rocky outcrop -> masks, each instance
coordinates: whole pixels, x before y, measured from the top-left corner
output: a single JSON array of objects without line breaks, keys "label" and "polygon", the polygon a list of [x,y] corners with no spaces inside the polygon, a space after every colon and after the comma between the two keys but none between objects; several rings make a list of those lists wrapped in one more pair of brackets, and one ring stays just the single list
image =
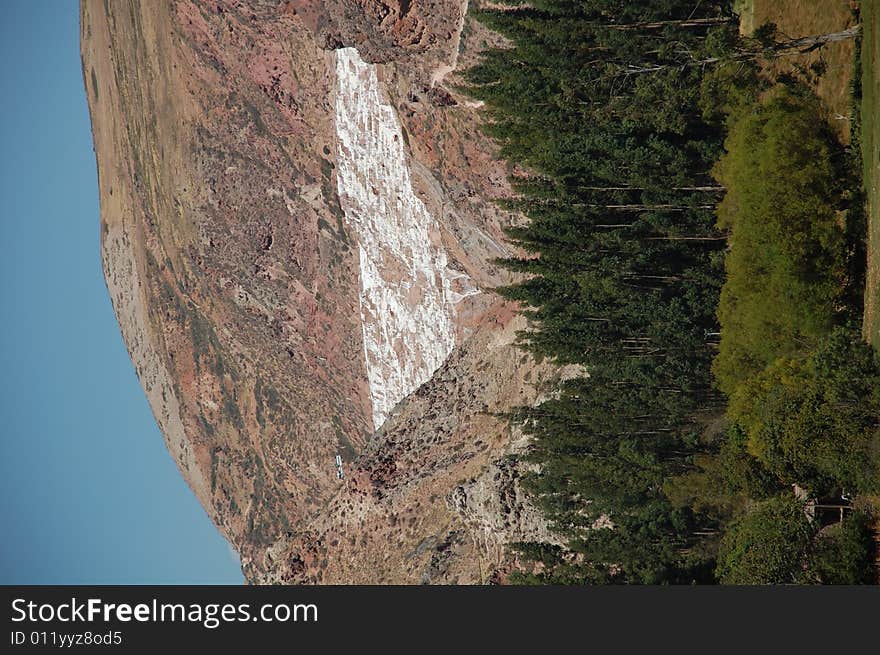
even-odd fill
[{"label": "rocky outcrop", "polygon": [[454,352],[430,380],[399,406],[355,463],[328,504],[304,523],[309,527],[284,536],[257,568],[271,573],[259,581],[293,583],[446,583],[473,584],[489,582],[493,575],[508,559],[506,544],[545,534],[546,528],[518,487],[519,468],[507,457],[521,447],[502,413],[513,405],[533,403],[542,389],[555,384],[557,373],[546,365],[537,365],[513,345],[515,334],[525,323],[502,306],[488,316],[486,324]]},{"label": "rocky outcrop", "polygon": [[[201,503],[240,554],[249,581],[322,582],[486,582],[504,562],[507,543],[544,530],[517,488],[518,469],[503,459],[517,448],[502,412],[547,393],[558,373],[534,362],[512,344],[522,322],[490,289],[509,280],[493,261],[509,253],[502,229],[513,220],[492,202],[509,193],[504,165],[479,130],[479,110],[452,91],[451,79],[494,37],[467,20],[462,2],[369,0],[302,1],[177,0],[166,3],[82,0],[82,57],[100,179],[102,251],[107,285],[129,351],[171,452]],[[345,480],[336,478],[335,455],[342,456]]]},{"label": "rocky outcrop", "polygon": [[413,71],[429,72],[439,65],[452,61],[457,54],[461,33],[467,10],[467,0],[294,0],[287,4],[293,13],[303,17],[303,21],[313,32],[316,42],[327,49],[356,48],[365,60],[372,63],[393,63]]}]

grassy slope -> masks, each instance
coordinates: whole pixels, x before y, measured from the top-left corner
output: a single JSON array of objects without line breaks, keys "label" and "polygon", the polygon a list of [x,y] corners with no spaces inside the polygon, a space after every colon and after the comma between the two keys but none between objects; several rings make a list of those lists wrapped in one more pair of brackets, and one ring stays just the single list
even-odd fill
[{"label": "grassy slope", "polygon": [[[861,5],[861,22],[863,29],[861,49],[862,97],[861,108],[861,144],[863,156],[863,176],[868,216],[868,260],[865,296],[865,309],[863,329],[865,335],[875,348],[880,348],[880,190],[877,185],[880,180],[880,123],[877,119],[877,103],[880,98],[880,33],[880,0],[864,0]],[[880,518],[875,523],[876,557],[875,568],[880,584]],[[877,511],[880,506],[880,495],[865,500]]]},{"label": "grassy slope", "polygon": [[[793,38],[839,31],[855,24],[855,18],[848,0],[743,0],[740,4],[742,11],[742,31],[748,33],[765,22],[775,22],[782,35]],[[766,64],[769,70],[778,73],[790,70],[795,66],[808,66],[822,59],[828,68],[816,83],[816,93],[821,98],[826,109],[829,122],[845,143],[849,141],[849,121],[838,119],[838,115],[846,118],[851,112],[851,84],[854,56],[854,40],[849,40],[827,45],[819,51],[801,55],[781,58]]]},{"label": "grassy slope", "polygon": [[880,175],[880,123],[876,115],[877,110],[876,103],[880,97],[880,53],[877,41],[880,30],[880,8],[877,0],[864,0],[861,8],[863,31],[861,56],[862,74],[862,98],[861,115],[864,186],[867,193],[868,227],[868,265],[865,299],[864,333],[873,346],[880,347],[880,282],[880,196],[878,192],[878,179]]}]

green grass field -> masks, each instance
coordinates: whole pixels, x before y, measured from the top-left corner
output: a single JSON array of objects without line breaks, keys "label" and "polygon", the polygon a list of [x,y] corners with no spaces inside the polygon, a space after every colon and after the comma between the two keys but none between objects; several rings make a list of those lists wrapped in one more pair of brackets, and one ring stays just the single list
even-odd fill
[{"label": "green grass field", "polygon": [[861,119],[864,185],[867,196],[868,226],[868,262],[865,301],[864,332],[869,341],[876,347],[880,347],[880,254],[880,169],[880,124],[877,118],[877,102],[880,97],[880,50],[877,45],[880,32],[880,8],[877,0],[865,0],[861,5],[861,22],[863,30],[861,53],[862,92]]}]

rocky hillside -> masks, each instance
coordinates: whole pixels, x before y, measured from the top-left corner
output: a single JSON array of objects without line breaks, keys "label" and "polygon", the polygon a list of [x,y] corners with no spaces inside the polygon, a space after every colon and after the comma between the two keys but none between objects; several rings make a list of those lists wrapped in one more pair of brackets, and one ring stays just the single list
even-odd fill
[{"label": "rocky hillside", "polygon": [[[490,290],[508,280],[492,260],[508,253],[502,229],[511,221],[492,201],[508,193],[505,168],[479,130],[480,108],[453,92],[457,74],[494,37],[466,16],[468,3],[455,0],[207,1],[82,0],[82,60],[99,171],[102,251],[106,281],[126,344],[171,453],[202,504],[242,557],[244,572],[252,582],[484,582],[501,577],[512,563],[506,544],[547,530],[518,490],[518,472],[506,456],[523,445],[499,413],[517,404],[534,402],[561,373],[534,362],[512,344],[522,320]],[[336,454],[342,457],[344,478],[337,478]]]}]

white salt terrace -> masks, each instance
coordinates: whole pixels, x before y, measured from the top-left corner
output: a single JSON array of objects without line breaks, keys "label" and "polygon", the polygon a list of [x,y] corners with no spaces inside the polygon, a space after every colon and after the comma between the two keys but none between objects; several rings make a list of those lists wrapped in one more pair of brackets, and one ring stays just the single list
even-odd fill
[{"label": "white salt terrace", "polygon": [[366,364],[375,429],[380,428],[396,404],[430,378],[455,346],[455,304],[462,296],[453,292],[452,282],[464,275],[448,268],[447,255],[442,245],[439,225],[413,190],[405,155],[401,127],[394,109],[382,100],[375,66],[364,62],[354,47],[336,50],[337,91],[335,109],[337,140],[337,174],[339,199],[349,224],[354,228],[359,246],[360,276],[360,308]]}]

